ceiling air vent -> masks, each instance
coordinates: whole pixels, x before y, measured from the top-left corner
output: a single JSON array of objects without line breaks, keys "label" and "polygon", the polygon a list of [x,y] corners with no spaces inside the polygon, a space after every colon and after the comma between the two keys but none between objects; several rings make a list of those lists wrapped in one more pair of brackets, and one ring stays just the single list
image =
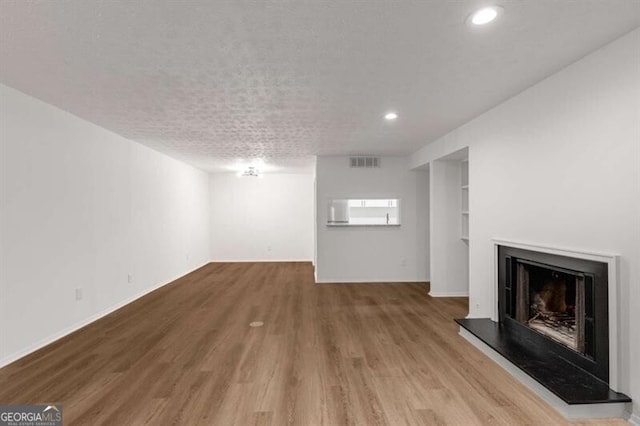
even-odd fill
[{"label": "ceiling air vent", "polygon": [[351,156],[350,159],[350,168],[380,168],[380,157],[362,156]]}]

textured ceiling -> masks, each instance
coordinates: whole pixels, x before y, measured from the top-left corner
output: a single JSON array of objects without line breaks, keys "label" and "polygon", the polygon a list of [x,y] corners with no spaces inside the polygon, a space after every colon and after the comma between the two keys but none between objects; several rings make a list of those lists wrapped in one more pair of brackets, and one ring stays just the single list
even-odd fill
[{"label": "textured ceiling", "polygon": [[[310,167],[313,155],[375,154],[406,155],[640,24],[640,0],[537,0],[499,1],[505,11],[500,20],[485,28],[469,28],[463,21],[482,1],[323,1],[104,1],[90,0],[54,1],[0,0],[0,81],[122,135],[207,170],[221,171],[238,161],[261,158],[275,170],[293,171]],[[385,122],[381,117],[391,109],[401,116],[396,122]]]}]

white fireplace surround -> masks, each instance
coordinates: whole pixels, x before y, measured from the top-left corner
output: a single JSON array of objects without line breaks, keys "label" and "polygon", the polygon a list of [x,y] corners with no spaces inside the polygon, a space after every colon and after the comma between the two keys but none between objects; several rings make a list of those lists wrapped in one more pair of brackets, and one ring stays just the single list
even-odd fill
[{"label": "white fireplace surround", "polygon": [[618,337],[619,312],[617,306],[618,299],[617,292],[617,273],[619,256],[613,254],[555,247],[551,247],[539,244],[526,243],[522,242],[498,238],[491,238],[494,245],[494,264],[493,262],[494,274],[493,299],[494,301],[492,317],[492,321],[498,321],[498,299],[497,295],[498,283],[498,246],[504,246],[557,255],[581,259],[606,263],[608,267],[608,313],[609,335],[609,387],[616,392],[622,392],[619,388],[620,376],[620,372],[618,368],[619,362]]}]

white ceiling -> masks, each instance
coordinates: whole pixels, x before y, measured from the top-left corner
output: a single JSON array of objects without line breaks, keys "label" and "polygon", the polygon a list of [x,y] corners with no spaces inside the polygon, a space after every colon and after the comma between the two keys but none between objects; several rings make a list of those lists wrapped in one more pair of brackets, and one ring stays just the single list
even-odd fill
[{"label": "white ceiling", "polygon": [[[106,1],[90,0],[52,1],[0,0],[0,81],[122,135],[207,170],[220,171],[239,160],[261,158],[276,169],[294,171],[308,168],[314,155],[376,154],[383,155],[406,155],[601,46],[640,25],[640,0],[499,0],[505,11],[500,20],[484,28],[470,28],[464,19],[485,0],[364,1]],[[396,110],[401,117],[393,123],[381,119],[388,110]]]}]

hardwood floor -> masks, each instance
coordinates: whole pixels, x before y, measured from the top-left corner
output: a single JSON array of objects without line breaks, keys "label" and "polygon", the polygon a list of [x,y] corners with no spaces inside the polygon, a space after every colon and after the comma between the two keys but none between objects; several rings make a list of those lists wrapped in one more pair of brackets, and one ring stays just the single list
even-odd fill
[{"label": "hardwood floor", "polygon": [[[451,319],[466,316],[467,299],[431,299],[426,284],[314,284],[312,266],[307,263],[220,263],[208,265],[25,358],[0,370],[0,404],[63,403],[65,425],[183,424],[226,425],[446,425],[523,424],[556,425],[571,424],[458,335],[458,327]],[[586,424],[627,424],[621,421],[600,421]],[[263,328],[248,327],[252,321],[264,321]]]}]

